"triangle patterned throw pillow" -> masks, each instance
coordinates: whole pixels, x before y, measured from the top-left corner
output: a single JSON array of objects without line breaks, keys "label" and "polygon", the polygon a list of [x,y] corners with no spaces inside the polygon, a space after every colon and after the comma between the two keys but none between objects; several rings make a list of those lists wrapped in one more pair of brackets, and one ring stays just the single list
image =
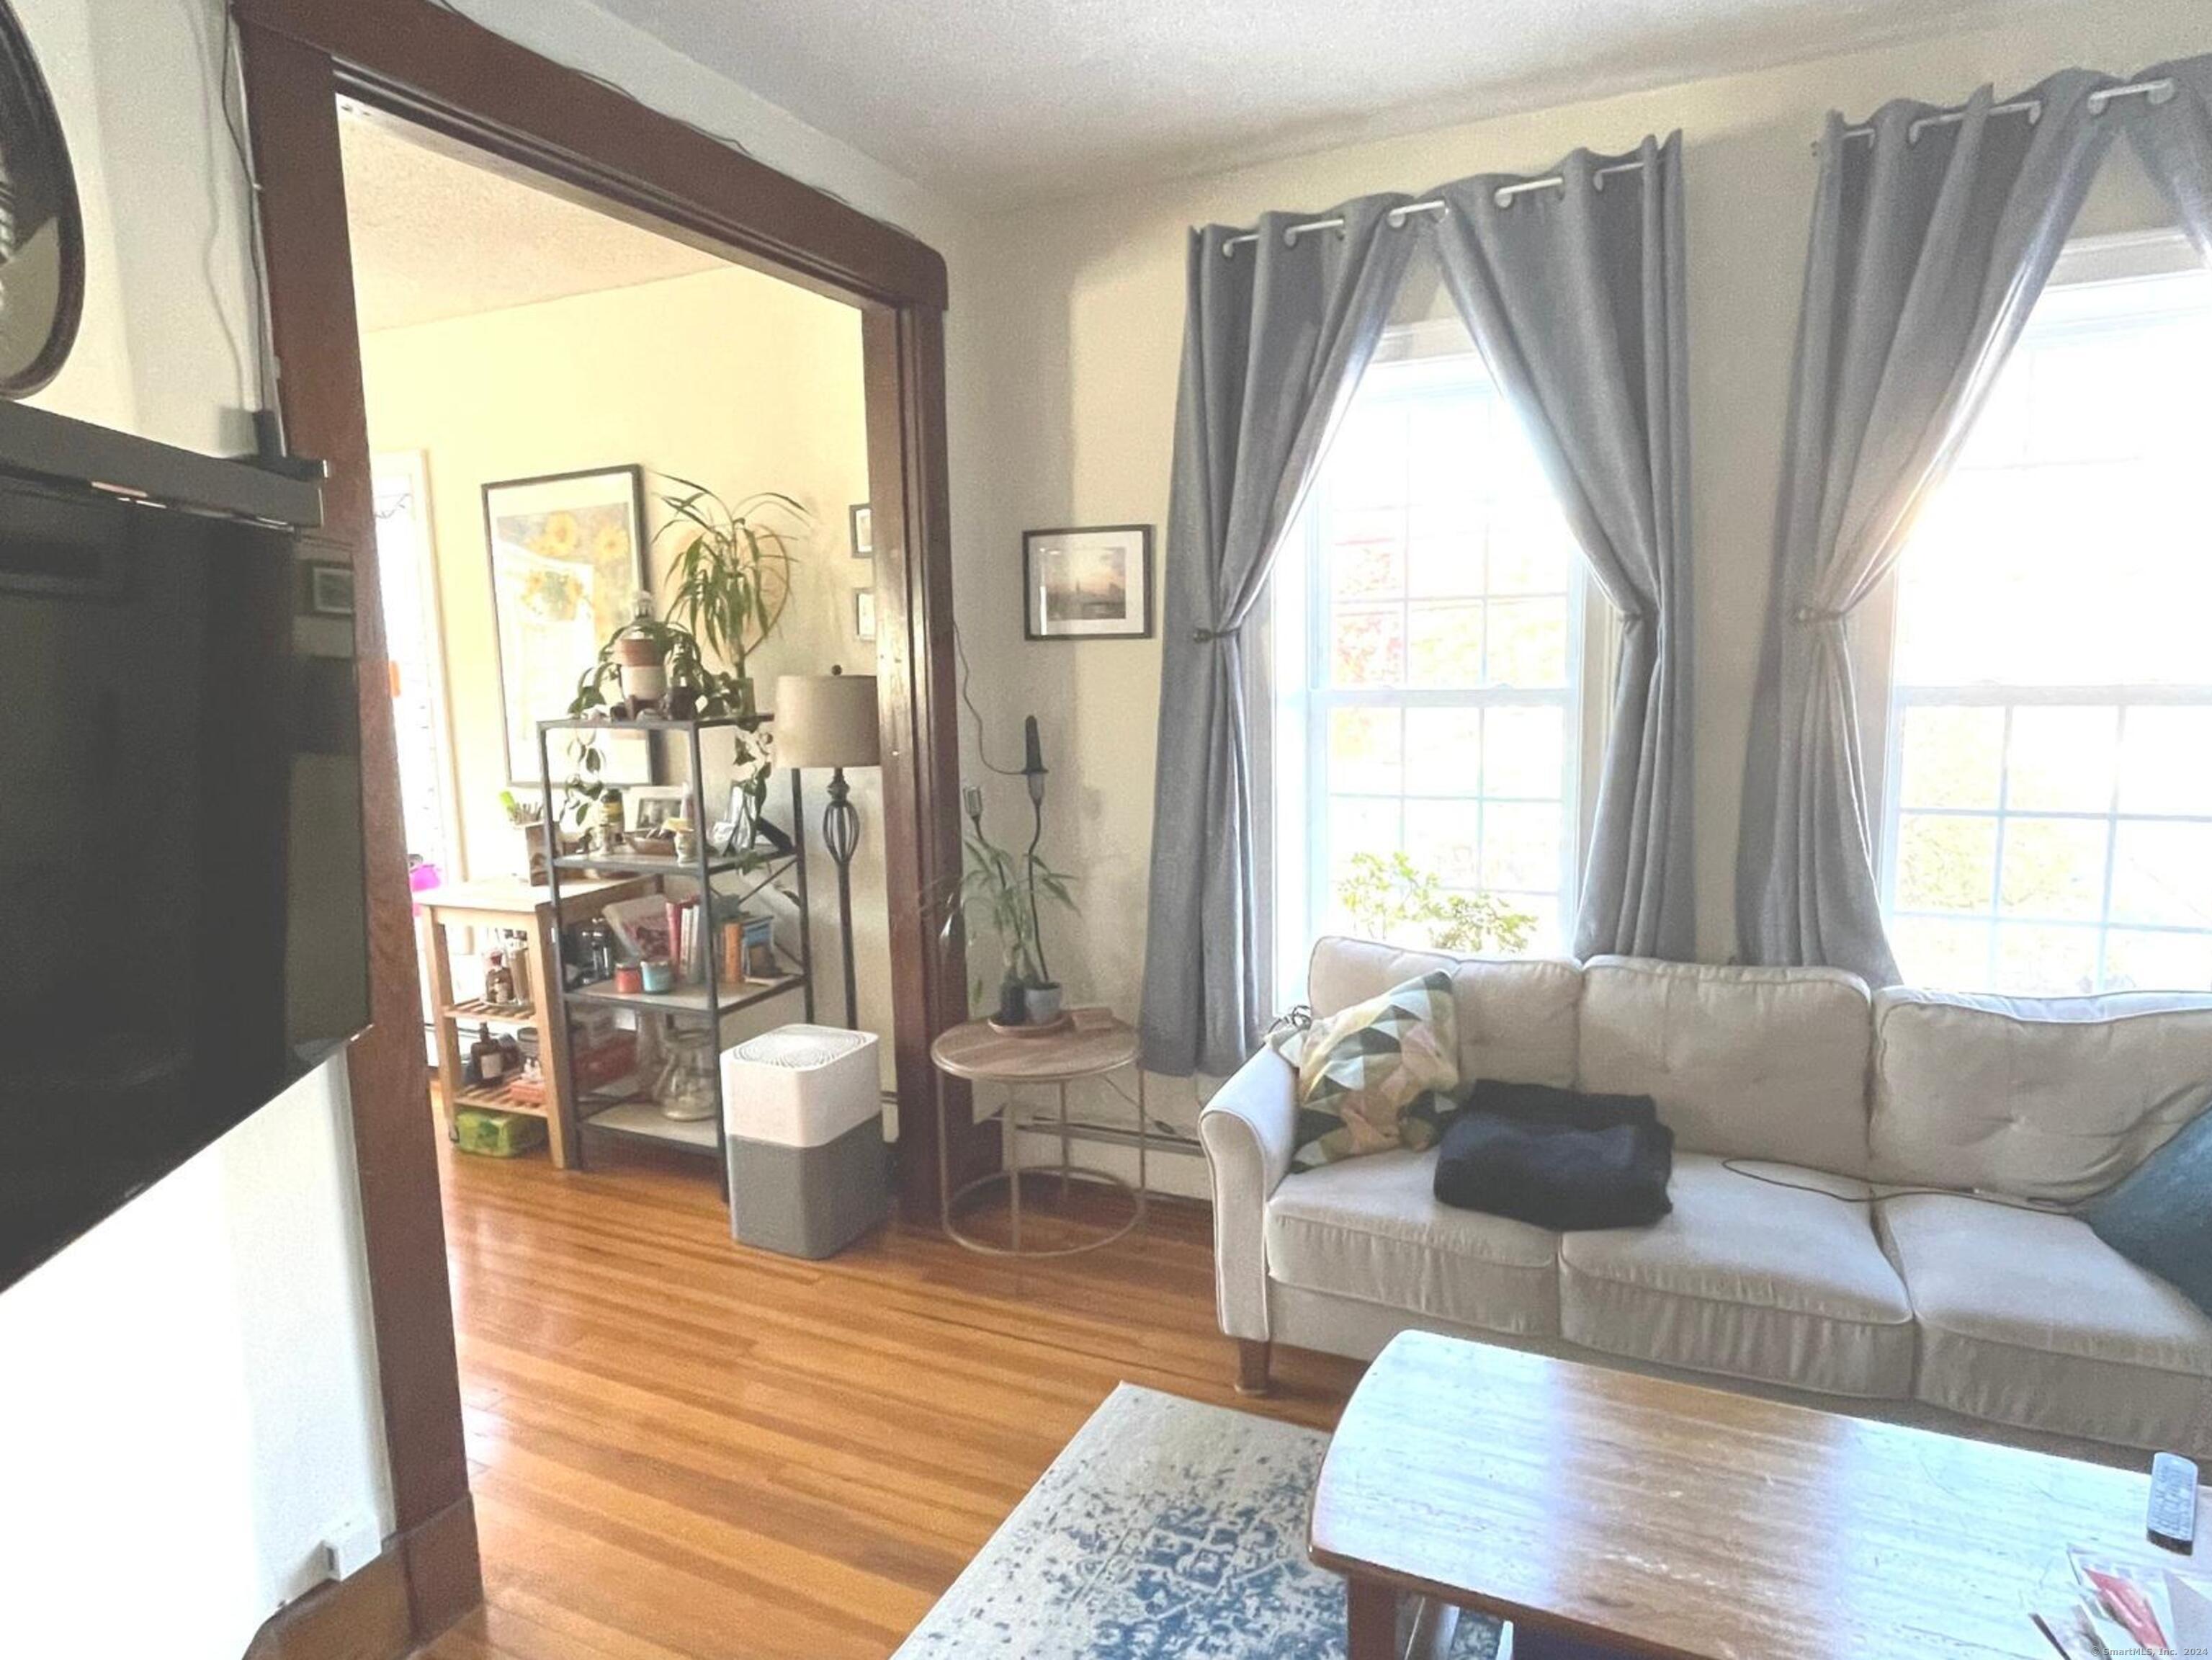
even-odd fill
[{"label": "triangle patterned throw pillow", "polygon": [[1439,1131],[1427,1098],[1450,1091],[1459,1084],[1455,1012],[1449,974],[1438,970],[1312,1024],[1310,1029],[1278,1033],[1269,1043],[1297,1069],[1296,1098],[1298,1109],[1292,1167],[1300,1170],[1401,1146],[1423,1149],[1434,1144]]}]

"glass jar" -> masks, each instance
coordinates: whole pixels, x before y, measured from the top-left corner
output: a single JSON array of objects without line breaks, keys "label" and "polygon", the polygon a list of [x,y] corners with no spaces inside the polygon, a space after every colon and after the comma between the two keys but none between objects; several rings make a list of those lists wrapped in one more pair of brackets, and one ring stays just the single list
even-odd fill
[{"label": "glass jar", "polygon": [[665,1058],[654,1090],[662,1116],[684,1122],[713,1118],[718,1106],[714,1069],[717,1059],[711,1031],[699,1028],[671,1028],[665,1035]]}]

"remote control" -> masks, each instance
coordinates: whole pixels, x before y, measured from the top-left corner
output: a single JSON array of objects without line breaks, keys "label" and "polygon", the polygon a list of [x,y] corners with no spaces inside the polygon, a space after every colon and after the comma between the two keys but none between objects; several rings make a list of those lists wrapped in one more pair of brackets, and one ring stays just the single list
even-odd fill
[{"label": "remote control", "polygon": [[2192,1551],[2197,1503],[2197,1467],[2192,1461],[2172,1453],[2159,1453],[2154,1459],[2147,1535],[2154,1545],[2185,1554]]}]

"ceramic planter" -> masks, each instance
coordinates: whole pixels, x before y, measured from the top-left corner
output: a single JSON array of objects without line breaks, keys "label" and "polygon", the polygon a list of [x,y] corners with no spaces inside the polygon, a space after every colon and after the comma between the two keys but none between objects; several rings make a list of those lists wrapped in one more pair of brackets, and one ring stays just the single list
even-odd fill
[{"label": "ceramic planter", "polygon": [[665,648],[648,636],[629,633],[616,640],[613,651],[623,696],[635,704],[656,704],[666,696],[667,682]]},{"label": "ceramic planter", "polygon": [[1027,1023],[1038,1025],[1049,1025],[1060,1017],[1062,1001],[1062,988],[1056,982],[1044,985],[1025,987],[1023,991]]}]

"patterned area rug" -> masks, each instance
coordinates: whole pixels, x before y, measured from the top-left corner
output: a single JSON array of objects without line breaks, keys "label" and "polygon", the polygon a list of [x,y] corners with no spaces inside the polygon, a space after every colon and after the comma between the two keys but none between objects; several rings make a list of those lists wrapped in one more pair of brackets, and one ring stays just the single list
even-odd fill
[{"label": "patterned area rug", "polygon": [[[1310,1497],[1328,1438],[1316,1432],[1123,1383],[1092,1416],[895,1657],[900,1660],[1344,1660],[1343,1582],[1309,1563],[1304,1549]],[[1462,1619],[1453,1660],[1490,1660],[1497,1627],[1473,1615]]]}]

